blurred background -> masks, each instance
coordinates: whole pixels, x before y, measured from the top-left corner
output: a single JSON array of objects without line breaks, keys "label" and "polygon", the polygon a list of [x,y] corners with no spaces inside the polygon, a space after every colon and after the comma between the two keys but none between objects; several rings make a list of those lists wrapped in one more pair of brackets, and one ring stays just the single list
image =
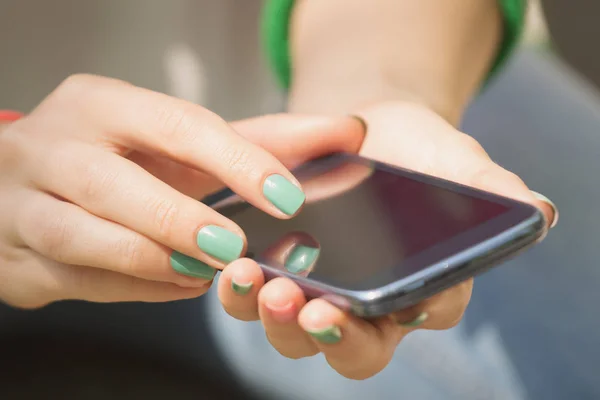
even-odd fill
[{"label": "blurred background", "polygon": [[[481,142],[495,160],[523,177],[530,187],[551,197],[561,209],[561,224],[540,247],[477,280],[473,299],[463,323],[451,331],[439,333],[440,344],[457,332],[469,339],[460,345],[477,349],[490,340],[502,347],[511,375],[506,380],[508,399],[600,399],[600,328],[595,307],[599,302],[600,275],[597,252],[600,192],[594,179],[600,167],[600,57],[594,41],[600,36],[600,3],[596,0],[546,0],[531,2],[526,33],[519,52],[486,92],[474,101],[462,128]],[[199,103],[230,119],[283,110],[285,102],[265,64],[258,37],[259,0],[0,0],[0,107],[29,111],[66,76],[79,71],[111,76]],[[16,311],[0,304],[0,399],[58,398],[71,399],[148,399],[173,397],[203,399],[287,398],[284,385],[249,391],[245,367],[231,365],[232,355],[216,345],[203,308],[203,299],[172,304],[152,305],[137,304],[101,305],[78,303],[56,304],[35,312]],[[432,362],[444,363],[444,359],[434,357]]]}]

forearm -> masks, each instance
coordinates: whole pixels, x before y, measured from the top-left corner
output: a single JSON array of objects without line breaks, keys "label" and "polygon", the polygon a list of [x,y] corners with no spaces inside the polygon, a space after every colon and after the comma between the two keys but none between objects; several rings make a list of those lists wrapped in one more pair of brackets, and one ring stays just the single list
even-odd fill
[{"label": "forearm", "polygon": [[501,39],[501,19],[496,0],[462,0],[458,1],[438,0],[333,0],[321,1],[297,0],[292,18],[291,33],[291,55],[294,67],[290,97],[290,109],[299,112],[348,112],[371,103],[389,100],[403,100],[424,103],[453,123],[457,123],[470,99],[480,86],[490,67]]}]

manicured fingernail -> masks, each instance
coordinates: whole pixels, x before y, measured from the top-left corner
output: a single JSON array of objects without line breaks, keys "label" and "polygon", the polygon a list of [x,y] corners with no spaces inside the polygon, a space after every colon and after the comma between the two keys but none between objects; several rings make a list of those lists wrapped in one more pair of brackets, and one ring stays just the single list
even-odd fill
[{"label": "manicured fingernail", "polygon": [[301,189],[282,176],[277,174],[275,174],[268,177],[265,181],[263,187],[263,192],[266,198],[276,207],[282,212],[290,216],[295,214],[303,204],[305,200],[305,195]]},{"label": "manicured fingernail", "polygon": [[342,337],[342,333],[340,328],[334,325],[321,329],[315,330],[306,330],[310,335],[320,342],[327,344],[334,344],[340,341]]},{"label": "manicured fingernail", "polygon": [[201,279],[212,280],[216,274],[217,270],[211,267],[203,262],[178,252],[173,251],[170,258],[171,267],[177,272],[181,274]]},{"label": "manicured fingernail", "polygon": [[200,249],[209,255],[226,263],[228,263],[240,257],[244,244],[242,238],[236,234],[228,230],[218,226],[212,225],[203,227],[198,233],[197,238],[197,244]]},{"label": "manicured fingernail", "polygon": [[429,316],[427,312],[421,312],[416,318],[410,321],[406,322],[399,322],[399,325],[406,327],[415,327],[419,326],[425,322],[428,318],[428,316]]},{"label": "manicured fingernail", "polygon": [[350,115],[349,117],[354,119],[355,120],[362,126],[363,134],[366,134],[368,130],[368,125],[364,118],[361,117],[357,115]]},{"label": "manicured fingernail", "polygon": [[553,219],[550,223],[550,228],[552,228],[556,226],[558,222],[559,216],[559,212],[557,207],[554,202],[544,195],[540,193],[536,192],[532,190],[532,194],[538,199],[548,204],[553,210]]},{"label": "manicured fingernail", "polygon": [[320,249],[303,245],[299,245],[294,247],[287,258],[285,264],[285,268],[290,272],[295,273],[299,273],[311,268],[314,264],[320,253]]},{"label": "manicured fingernail", "polygon": [[245,295],[251,290],[253,286],[253,282],[243,283],[237,283],[233,277],[231,280],[231,284],[232,290],[236,293],[240,295]]}]

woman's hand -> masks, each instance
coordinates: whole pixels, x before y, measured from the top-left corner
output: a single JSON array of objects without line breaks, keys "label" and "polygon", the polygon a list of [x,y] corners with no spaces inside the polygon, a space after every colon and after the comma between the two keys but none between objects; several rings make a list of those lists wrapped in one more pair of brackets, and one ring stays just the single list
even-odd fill
[{"label": "woman's hand", "polygon": [[[386,366],[402,338],[415,329],[448,329],[459,322],[469,302],[473,283],[472,278],[411,308],[390,316],[369,322],[343,312],[324,300],[317,299],[307,302],[300,288],[290,280],[279,277],[265,284],[262,272],[254,260],[240,259],[226,267],[218,282],[219,296],[227,312],[236,318],[243,320],[261,319],[270,342],[282,355],[292,358],[308,357],[322,352],[332,367],[347,378],[363,379],[374,375]],[[368,132],[360,150],[362,155],[534,204],[543,211],[549,223],[556,222],[556,212],[549,202],[540,200],[517,176],[494,163],[474,139],[458,131],[428,108],[408,103],[387,103],[368,108],[358,113],[368,125]],[[346,133],[350,142],[359,140],[361,136],[356,131]],[[285,164],[291,155],[274,152]],[[300,143],[302,138],[290,139]],[[245,132],[252,137],[252,129]]]},{"label": "woman's hand", "polygon": [[[63,83],[28,116],[0,129],[0,300],[19,307],[34,308],[62,299],[78,299],[101,302],[126,301],[164,301],[194,297],[204,293],[210,285],[217,269],[238,258],[245,250],[245,235],[237,225],[197,200],[224,183],[252,204],[277,218],[291,218],[304,203],[304,195],[291,173],[273,155],[237,134],[231,126],[214,114],[198,106],[114,80],[92,76],[73,76]],[[258,130],[265,126],[264,119],[244,121],[241,125]]]}]

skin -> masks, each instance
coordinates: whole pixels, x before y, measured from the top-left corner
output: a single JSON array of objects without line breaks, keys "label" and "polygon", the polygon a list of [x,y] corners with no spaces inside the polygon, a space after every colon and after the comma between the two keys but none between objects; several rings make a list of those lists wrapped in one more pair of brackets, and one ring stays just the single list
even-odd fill
[{"label": "skin", "polygon": [[[493,162],[476,140],[456,129],[469,100],[476,92],[490,67],[501,37],[500,17],[495,0],[468,0],[457,2],[430,0],[373,0],[366,9],[362,0],[330,0],[326,2],[298,1],[294,12],[291,37],[294,72],[290,97],[290,111],[310,113],[356,115],[362,117],[369,128],[357,152],[361,155],[482,189],[533,204],[543,211],[548,221],[555,219],[553,208],[533,195],[521,179]],[[460,321],[470,299],[474,280],[466,281],[411,308],[390,316],[369,322],[353,317],[321,299],[307,302],[298,286],[289,280],[279,278],[266,283],[258,266],[249,259],[235,261],[224,270],[219,282],[219,296],[228,313],[241,320],[261,320],[270,343],[285,357],[301,358],[323,353],[331,367],[344,376],[353,379],[365,379],[382,370],[391,360],[394,350],[405,336],[416,329],[449,329]],[[309,334],[330,327],[340,328],[343,337],[336,343],[324,343]],[[253,284],[251,291],[242,297],[231,292],[230,279]]]},{"label": "skin", "polygon": [[[158,302],[196,297],[206,292],[212,281],[181,275],[170,266],[169,257],[174,249],[220,270],[225,264],[200,250],[195,237],[204,225],[218,225],[246,239],[238,225],[196,200],[226,185],[259,208],[277,218],[290,218],[273,206],[262,193],[263,181],[274,172],[296,182],[288,169],[263,145],[284,130],[300,137],[327,135],[337,129],[329,144],[297,150],[295,155],[299,162],[311,155],[339,150],[357,151],[358,144],[342,144],[344,130],[360,130],[358,121],[347,118],[340,120],[325,117],[305,118],[283,115],[265,117],[229,124],[204,108],[107,78],[91,76],[74,76],[65,81],[27,117],[3,127],[0,140],[0,300],[17,307],[36,308],[58,300],[77,299],[99,302],[134,301]],[[290,144],[274,141],[270,148],[290,152]],[[235,130],[258,132],[253,143]]]},{"label": "skin", "polygon": [[[492,162],[475,140],[455,129],[465,107],[489,68],[500,37],[499,15],[493,0],[466,0],[459,2],[392,0],[372,0],[367,13],[362,0],[330,0],[326,2],[299,1],[293,17],[292,44],[295,73],[290,96],[290,113],[228,123],[201,107],[106,78],[76,75],[63,83],[28,116],[0,130],[0,299],[13,306],[33,309],[61,299],[79,299],[98,302],[137,301],[158,302],[196,297],[206,292],[211,282],[177,274],[168,264],[173,249],[224,271],[217,287],[225,310],[241,320],[261,319],[271,344],[286,357],[301,358],[322,352],[334,370],[349,378],[364,379],[385,368],[401,338],[416,328],[397,324],[412,321],[425,311],[428,317],[418,328],[446,329],[458,323],[470,298],[472,281],[467,281],[399,314],[370,322],[357,319],[320,299],[307,302],[299,288],[290,280],[278,279],[266,283],[256,263],[245,258],[226,265],[202,252],[195,243],[196,234],[204,225],[220,225],[246,240],[238,226],[196,200],[226,185],[262,210],[278,218],[290,218],[267,201],[261,190],[265,178],[275,172],[296,183],[289,169],[309,159],[335,151],[352,152],[526,201],[539,206],[551,221],[552,208],[536,199],[519,178]],[[324,343],[307,333],[335,326],[343,336],[335,343]],[[244,296],[232,291],[231,279],[243,285],[253,284]],[[345,115],[359,115],[368,124],[368,133],[356,119]]]}]

